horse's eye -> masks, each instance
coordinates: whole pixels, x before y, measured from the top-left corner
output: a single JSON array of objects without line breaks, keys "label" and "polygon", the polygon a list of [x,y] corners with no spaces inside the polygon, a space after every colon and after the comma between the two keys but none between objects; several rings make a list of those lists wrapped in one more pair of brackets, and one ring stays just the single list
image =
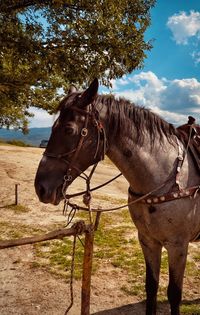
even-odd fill
[{"label": "horse's eye", "polygon": [[73,135],[74,133],[74,128],[68,126],[66,127],[65,128],[65,133],[69,135]]}]

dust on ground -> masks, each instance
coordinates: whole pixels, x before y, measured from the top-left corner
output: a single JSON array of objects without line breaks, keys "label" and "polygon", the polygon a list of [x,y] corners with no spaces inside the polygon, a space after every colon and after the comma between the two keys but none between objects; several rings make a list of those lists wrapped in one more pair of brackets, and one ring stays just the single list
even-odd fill
[{"label": "dust on ground", "polygon": [[[33,245],[26,245],[24,246],[1,250],[0,255],[0,315],[35,315],[39,314],[52,315],[63,315],[70,301],[70,295],[69,286],[65,279],[60,278],[48,272],[42,268],[33,268],[32,264],[35,260]],[[43,150],[38,148],[24,148],[12,146],[5,146],[1,145],[0,150],[0,221],[7,222],[17,228],[18,224],[24,224],[38,229],[49,230],[49,227],[67,223],[65,218],[62,214],[62,205],[56,206],[46,205],[39,202],[34,190],[34,178],[38,164],[42,156]],[[144,302],[137,298],[126,294],[119,289],[128,279],[125,271],[120,270],[113,272],[112,266],[102,266],[95,274],[92,278],[91,293],[91,314],[100,315],[126,315],[135,314],[139,315],[145,312]],[[100,194],[109,196],[113,199],[120,199],[126,201],[128,185],[124,179],[121,177],[108,186],[102,188]],[[97,171],[93,181],[93,186],[99,185],[117,174],[118,170],[110,163],[103,163]],[[74,304],[72,309],[70,310],[69,315],[76,315],[80,314],[81,296],[81,281],[74,281]],[[15,198],[14,192],[15,184],[19,184],[19,203],[28,208],[28,212],[17,214],[6,206],[14,204]],[[158,314],[169,314],[168,305],[160,302]],[[84,185],[80,180],[76,180],[72,192],[84,189]],[[103,206],[110,207],[109,197],[108,200],[100,201]]]}]

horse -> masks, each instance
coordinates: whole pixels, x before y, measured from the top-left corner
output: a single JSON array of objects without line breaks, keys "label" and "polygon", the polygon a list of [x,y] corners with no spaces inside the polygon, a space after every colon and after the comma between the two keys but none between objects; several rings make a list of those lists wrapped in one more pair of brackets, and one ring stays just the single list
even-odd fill
[{"label": "horse", "polygon": [[[56,205],[63,199],[63,187],[67,188],[72,182],[90,166],[103,159],[105,153],[122,173],[129,183],[128,196],[129,210],[133,221],[138,231],[138,237],[144,256],[146,268],[146,278],[145,282],[146,296],[146,315],[156,315],[157,296],[162,248],[166,249],[168,254],[169,278],[167,293],[171,311],[171,315],[179,315],[182,296],[183,279],[189,242],[197,240],[200,234],[200,202],[199,189],[200,177],[190,152],[177,129],[158,115],[143,107],[138,106],[123,98],[117,98],[112,95],[104,95],[98,94],[99,81],[95,78],[85,91],[77,91],[75,87],[71,89],[58,106],[59,116],[53,125],[51,135],[46,149],[38,167],[35,179],[35,189],[40,201],[44,203],[50,203]],[[139,202],[134,202],[141,196],[145,197]]]}]

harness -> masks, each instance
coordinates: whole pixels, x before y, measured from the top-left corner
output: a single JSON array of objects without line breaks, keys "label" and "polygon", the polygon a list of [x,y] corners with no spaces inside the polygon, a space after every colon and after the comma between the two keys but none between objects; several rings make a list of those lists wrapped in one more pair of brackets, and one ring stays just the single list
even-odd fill
[{"label": "harness", "polygon": [[195,123],[195,119],[191,116],[189,116],[188,119],[188,123],[178,127],[177,130],[178,132],[181,136],[186,146],[190,152],[194,162],[197,168],[198,172],[200,172],[200,125],[199,125]]},{"label": "harness", "polygon": [[[177,137],[178,151],[176,171],[175,176],[169,178],[162,184],[146,194],[141,194],[133,191],[133,189],[129,186],[129,194],[135,198],[134,200],[124,205],[117,207],[105,209],[99,208],[90,208],[91,192],[106,185],[122,175],[121,173],[105,183],[91,189],[90,187],[90,183],[92,176],[99,161],[104,159],[106,151],[107,140],[105,130],[100,120],[99,113],[92,103],[86,107],[86,110],[75,107],[71,107],[69,108],[86,116],[84,126],[80,133],[80,138],[77,147],[69,152],[61,154],[56,154],[48,153],[46,149],[44,153],[45,156],[62,160],[68,165],[67,173],[64,175],[62,191],[65,202],[63,212],[65,213],[70,205],[71,209],[71,213],[75,214],[76,210],[83,210],[93,212],[98,212],[118,210],[136,203],[141,203],[149,205],[154,204],[158,204],[175,200],[188,197],[192,197],[195,198],[200,191],[200,185],[198,185],[186,188],[180,188],[179,177],[182,166],[191,140],[191,136],[189,136],[187,146],[185,151],[181,149],[181,146]],[[75,165],[75,163],[83,145],[88,135],[88,125],[90,119],[97,130],[97,145],[94,156],[94,161],[99,154],[98,162],[94,164],[89,176]],[[65,193],[66,188],[73,179],[71,173],[72,169],[74,169],[78,172],[80,177],[86,179],[86,190],[82,192],[70,195]],[[155,193],[165,186],[171,179],[175,179],[175,183],[172,187],[169,192],[161,195],[155,195]],[[83,194],[83,201],[88,207],[83,207],[69,201],[72,197],[79,196]],[[102,143],[102,151],[100,152],[101,141]],[[66,159],[72,155],[71,159]]]},{"label": "harness", "polygon": [[[175,183],[178,189],[173,190],[174,186],[168,193],[161,195],[156,195],[150,194],[150,196],[146,196],[141,202],[147,204],[157,204],[187,197],[191,197],[196,198],[197,194],[200,190],[200,185],[185,188],[181,188],[180,185],[179,178],[184,159],[188,151],[191,153],[193,160],[197,168],[198,173],[200,170],[200,125],[195,124],[195,120],[192,116],[188,116],[188,123],[177,128],[177,131],[184,143],[186,148],[185,151],[182,151],[178,140],[177,138],[178,150],[177,163],[175,179]],[[142,194],[133,191],[131,187],[129,187],[129,194],[137,198],[143,196]]]}]

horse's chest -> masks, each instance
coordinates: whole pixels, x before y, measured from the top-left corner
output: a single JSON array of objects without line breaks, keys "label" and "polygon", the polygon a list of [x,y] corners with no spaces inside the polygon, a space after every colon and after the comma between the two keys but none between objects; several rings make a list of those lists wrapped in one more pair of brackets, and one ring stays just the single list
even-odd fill
[{"label": "horse's chest", "polygon": [[164,242],[166,238],[166,230],[168,234],[172,234],[172,236],[175,232],[174,218],[169,216],[163,216],[161,209],[159,209],[159,206],[149,205],[151,206],[143,205],[136,205],[138,206],[130,207],[130,210],[129,208],[131,215],[132,219],[138,230],[141,234],[150,235],[157,239],[158,240],[162,242]]},{"label": "horse's chest", "polygon": [[157,227],[160,221],[159,215],[153,215],[153,213],[157,212],[157,208],[153,206],[140,205],[136,205],[138,206],[130,207],[130,211],[132,219],[139,231],[143,231],[146,232],[155,228]]}]

